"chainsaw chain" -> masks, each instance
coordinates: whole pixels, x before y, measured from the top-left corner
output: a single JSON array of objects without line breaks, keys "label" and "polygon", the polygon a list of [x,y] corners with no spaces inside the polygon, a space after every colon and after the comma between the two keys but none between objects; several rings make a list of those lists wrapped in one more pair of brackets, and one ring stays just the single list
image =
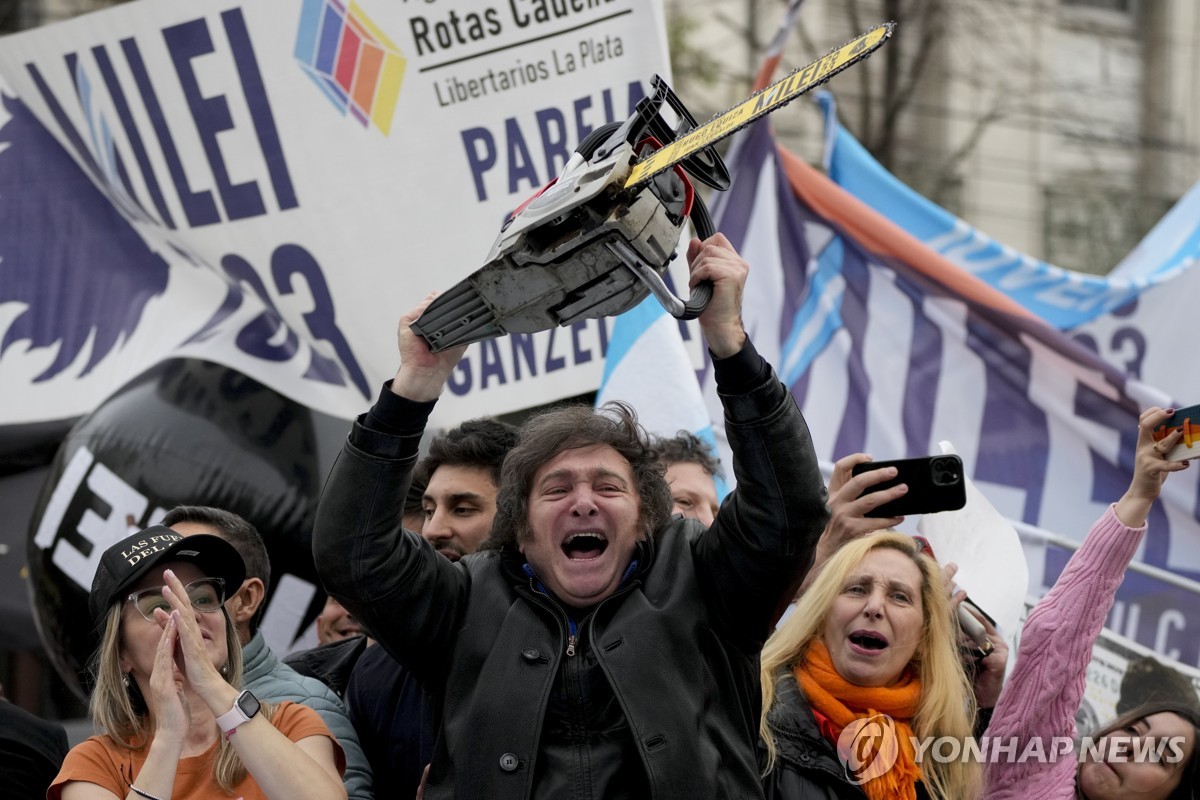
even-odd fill
[{"label": "chainsaw chain", "polygon": [[781,101],[755,112],[746,120],[729,130],[719,133],[703,147],[691,150],[639,176],[636,182],[631,181],[625,185],[642,184],[678,164],[690,156],[725,139],[765,116],[783,107],[817,87],[825,83],[848,68],[861,62],[878,50],[891,37],[895,26],[895,22],[887,22],[851,39],[810,63],[795,69],[786,75],[728,107],[725,111],[715,114],[706,121],[687,132],[673,142],[661,148],[666,150],[671,146],[717,122],[727,115],[763,94],[784,84],[794,76],[808,69],[817,67],[821,62],[857,41],[866,38],[881,28],[885,29],[882,39],[875,45],[854,56],[832,70],[824,77]]}]

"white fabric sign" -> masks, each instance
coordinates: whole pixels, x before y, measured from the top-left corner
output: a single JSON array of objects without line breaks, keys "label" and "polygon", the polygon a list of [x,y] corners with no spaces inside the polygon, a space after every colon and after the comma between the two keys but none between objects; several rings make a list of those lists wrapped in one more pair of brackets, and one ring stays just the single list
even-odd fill
[{"label": "white fabric sign", "polygon": [[[667,63],[663,17],[658,3],[606,0],[564,4],[529,0],[442,0],[418,3],[263,0],[241,4],[144,0],[4,39],[0,54],[0,384],[6,387],[0,425],[67,418],[88,412],[132,377],[172,355],[196,357],[228,365],[322,412],[347,417],[360,413],[396,367],[395,320],[430,291],[444,290],[480,266],[507,213],[556,175],[582,137],[606,122],[625,119]],[[537,335],[510,337],[470,349],[438,410],[439,423],[522,408],[595,389],[600,380],[608,330],[594,321]]]}]

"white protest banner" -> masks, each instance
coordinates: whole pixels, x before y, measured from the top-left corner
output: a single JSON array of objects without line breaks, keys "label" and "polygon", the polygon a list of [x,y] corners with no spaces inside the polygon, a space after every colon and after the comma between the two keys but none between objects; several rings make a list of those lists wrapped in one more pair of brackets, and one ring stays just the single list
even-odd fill
[{"label": "white protest banner", "polygon": [[[87,412],[133,377],[169,356],[196,357],[230,366],[321,412],[348,417],[365,410],[381,382],[395,373],[395,319],[430,291],[446,289],[480,265],[506,214],[558,173],[581,137],[607,122],[624,119],[668,64],[660,5],[622,0],[553,3],[536,0],[437,0],[422,3],[261,0],[245,3],[141,1],[3,39],[0,55],[0,383],[5,389],[0,426],[67,418]],[[592,390],[600,381],[608,335],[604,323],[592,321],[563,329],[475,345],[458,369],[437,415],[443,424],[472,416],[509,411]]]}]

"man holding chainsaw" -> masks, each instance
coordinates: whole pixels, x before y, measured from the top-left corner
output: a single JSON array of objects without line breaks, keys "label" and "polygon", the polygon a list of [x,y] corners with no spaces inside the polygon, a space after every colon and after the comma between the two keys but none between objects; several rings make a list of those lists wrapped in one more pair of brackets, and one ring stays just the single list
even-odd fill
[{"label": "man holding chainsaw", "polygon": [[712,356],[738,484],[708,529],[695,520],[671,518],[671,495],[654,450],[628,410],[559,409],[530,420],[505,463],[491,538],[484,551],[450,563],[419,536],[401,528],[400,512],[426,420],[463,350],[435,353],[409,329],[427,302],[400,319],[401,366],[372,409],[357,421],[324,489],[314,531],[314,556],[324,584],[423,683],[433,699],[438,733],[424,798],[750,798],[762,796],[755,750],[759,718],[758,656],[781,603],[808,566],[828,516],[825,491],[805,422],[790,395],[746,337],[739,308],[748,267],[722,234],[689,245],[691,284],[711,280],[714,296],[699,321]]}]

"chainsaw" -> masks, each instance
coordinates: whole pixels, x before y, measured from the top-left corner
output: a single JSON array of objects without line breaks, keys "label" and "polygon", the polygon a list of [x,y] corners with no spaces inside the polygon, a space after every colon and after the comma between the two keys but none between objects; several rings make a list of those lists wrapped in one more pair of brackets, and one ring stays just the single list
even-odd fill
[{"label": "chainsaw", "polygon": [[509,215],[487,257],[485,265],[435,299],[410,327],[436,352],[511,333],[530,333],[628,311],[651,294],[678,320],[698,318],[711,298],[711,282],[696,285],[687,301],[676,296],[662,278],[673,257],[685,222],[690,219],[699,238],[706,239],[716,231],[693,180],[719,191],[729,188],[729,172],[713,145],[757,119],[773,111],[873,53],[891,37],[894,23],[886,23],[790,74],[699,126],[669,85],[657,75],[652,78],[650,95],[640,100],[629,119],[599,127],[584,138],[559,175]]}]

